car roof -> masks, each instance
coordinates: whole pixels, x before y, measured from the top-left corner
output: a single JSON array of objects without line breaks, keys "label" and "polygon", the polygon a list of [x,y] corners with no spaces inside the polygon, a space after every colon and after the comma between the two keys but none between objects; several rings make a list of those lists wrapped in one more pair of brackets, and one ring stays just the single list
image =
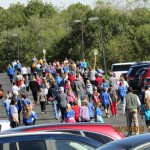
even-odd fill
[{"label": "car roof", "polygon": [[149,66],[150,64],[150,63],[144,63],[140,64],[133,64],[131,67],[133,68],[141,66]]},{"label": "car roof", "polygon": [[96,132],[100,134],[105,134],[105,135],[110,137],[114,139],[119,139],[124,137],[121,132],[119,132],[115,131],[115,129],[112,125],[104,123],[87,123],[81,122],[83,123],[73,123],[65,124],[67,123],[51,124],[43,124],[31,126],[27,126],[15,128],[4,131],[0,133],[1,134],[6,134],[10,132],[31,132],[40,131],[63,130],[80,130],[78,131],[82,130],[92,132]]},{"label": "car roof", "polygon": [[[128,137],[121,139],[111,142],[106,145],[107,147],[111,146],[109,147],[113,147],[113,145],[124,145],[130,147],[135,147],[145,143],[150,142],[150,133],[145,133],[147,134],[142,134]],[[105,144],[102,148],[102,149],[105,148]],[[101,150],[101,148],[98,149]]]},{"label": "car roof", "polygon": [[[59,139],[64,139],[62,138],[70,140],[73,139],[80,139],[81,141],[86,140],[87,143],[91,143],[97,147],[103,146],[102,145],[101,143],[87,137],[85,137],[78,135],[69,133],[57,132],[34,132],[24,133],[20,132],[22,133],[11,133],[3,135],[0,135],[0,144],[2,143],[13,142],[24,141],[28,140],[31,141],[36,139],[38,140],[45,139],[49,138],[48,139],[54,138]],[[60,135],[61,133],[61,137]]]},{"label": "car roof", "polygon": [[127,65],[130,64],[128,65],[132,64],[130,65],[137,63],[135,62],[127,62],[123,63],[116,63],[112,64],[112,66],[115,65]]},{"label": "car roof", "polygon": [[61,126],[62,127],[69,127],[67,126],[71,127],[69,126],[73,127],[84,126],[88,126],[88,128],[94,128],[91,126],[100,126],[98,127],[103,126],[110,128],[112,128],[114,131],[114,127],[110,124],[104,123],[93,123],[89,122],[91,123],[86,122],[88,123],[80,122],[78,123],[68,123],[70,124],[63,123],[59,123],[55,124],[57,123],[51,124],[42,124],[31,126],[25,126],[16,128],[12,128],[12,129],[6,131],[23,131],[29,129],[33,129],[31,128],[35,129],[34,128],[46,127],[50,126],[48,127],[53,127],[53,126],[57,127]]}]

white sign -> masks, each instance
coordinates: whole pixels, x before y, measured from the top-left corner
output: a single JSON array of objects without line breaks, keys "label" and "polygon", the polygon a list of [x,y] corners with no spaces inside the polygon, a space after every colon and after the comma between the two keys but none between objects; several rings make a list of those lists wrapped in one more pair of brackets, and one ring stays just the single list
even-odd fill
[{"label": "white sign", "polygon": [[43,48],[43,54],[47,53],[46,52],[45,48],[44,50]]},{"label": "white sign", "polygon": [[98,50],[96,48],[94,51],[94,55],[98,55]]}]

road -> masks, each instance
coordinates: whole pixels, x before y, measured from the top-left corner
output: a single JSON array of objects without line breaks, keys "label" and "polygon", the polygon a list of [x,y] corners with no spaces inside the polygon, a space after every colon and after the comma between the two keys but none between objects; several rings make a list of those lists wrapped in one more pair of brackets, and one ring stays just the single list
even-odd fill
[{"label": "road", "polygon": [[[54,123],[60,123],[60,121],[59,120],[55,120],[54,115],[53,117],[53,112],[52,105],[46,105],[46,114],[42,114],[40,109],[40,105],[38,104],[37,103],[34,107],[34,110],[37,114],[38,118],[36,122],[36,124]],[[106,118],[105,115],[104,110],[103,113],[104,122],[107,123],[111,124],[117,128],[117,130],[121,130],[124,134],[127,134],[126,129],[126,117],[121,114],[121,106],[120,104],[116,107],[118,107],[118,117],[114,117]],[[6,73],[0,73],[0,84],[2,84],[4,91],[12,90],[11,89],[11,85],[8,78]],[[2,107],[2,103],[1,101],[0,108],[0,120],[8,120],[8,119],[5,112],[4,108]],[[147,132],[147,128],[145,124],[145,121],[140,118],[140,115],[139,118],[139,124],[141,132],[142,134],[144,128],[144,132]],[[33,98],[30,92],[29,97],[33,102]],[[21,126],[23,126],[22,124]]]}]

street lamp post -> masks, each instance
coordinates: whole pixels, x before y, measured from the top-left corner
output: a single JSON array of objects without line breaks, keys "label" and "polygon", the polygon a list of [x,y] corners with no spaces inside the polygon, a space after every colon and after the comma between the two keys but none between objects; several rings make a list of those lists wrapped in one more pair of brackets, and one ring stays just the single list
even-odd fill
[{"label": "street lamp post", "polygon": [[18,59],[20,62],[20,55],[19,42],[19,38],[18,34],[12,34],[13,37],[17,37],[17,43],[18,55]]},{"label": "street lamp post", "polygon": [[[100,39],[102,46],[102,51],[103,59],[103,63],[105,74],[107,70],[106,69],[106,64],[105,51],[104,47],[103,34],[101,22],[99,18],[100,17],[93,17],[89,18],[89,21],[99,20],[99,27],[100,35]],[[100,41],[99,44],[100,45]],[[101,46],[99,46],[99,47],[100,47]]]},{"label": "street lamp post", "polygon": [[81,20],[76,20],[73,22],[77,23],[81,23],[81,38],[82,44],[81,42],[82,48],[82,58],[83,60],[85,56],[84,49],[84,42],[83,29],[83,21]]}]

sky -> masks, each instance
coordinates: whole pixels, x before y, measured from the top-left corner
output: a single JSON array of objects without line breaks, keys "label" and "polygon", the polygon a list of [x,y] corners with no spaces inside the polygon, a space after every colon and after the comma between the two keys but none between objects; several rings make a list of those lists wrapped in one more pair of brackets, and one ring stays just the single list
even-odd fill
[{"label": "sky", "polygon": [[[44,4],[46,2],[50,2],[55,6],[59,7],[60,8],[67,8],[69,5],[80,2],[81,3],[85,5],[86,4],[92,6],[90,7],[94,7],[95,6],[95,2],[98,0],[43,0]],[[20,4],[25,4],[25,5],[27,4],[29,0],[0,0],[0,7],[2,7],[6,9],[8,8],[10,4],[14,3],[14,4],[18,2],[22,3]]]}]

